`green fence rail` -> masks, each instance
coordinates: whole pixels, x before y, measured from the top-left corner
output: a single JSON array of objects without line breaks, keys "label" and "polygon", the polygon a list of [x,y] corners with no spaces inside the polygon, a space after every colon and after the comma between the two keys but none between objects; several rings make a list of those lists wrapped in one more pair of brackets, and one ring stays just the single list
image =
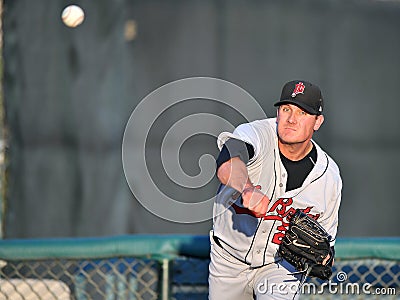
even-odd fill
[{"label": "green fence rail", "polygon": [[[0,259],[3,263],[0,267],[0,299],[74,299],[78,300],[99,299],[115,300],[152,299],[207,299],[208,286],[209,236],[177,235],[131,235],[124,236],[93,238],[83,238],[0,240]],[[390,294],[388,299],[396,299],[400,286],[400,238],[343,238],[336,241],[336,260],[334,268],[334,275],[339,274],[344,275],[347,283],[367,283],[374,287],[390,289],[396,294]],[[323,295],[327,299],[354,299],[351,295],[335,294]],[[315,295],[309,292],[303,299],[320,299],[322,295]],[[340,283],[343,278],[334,277],[333,282]],[[316,279],[309,279],[312,284],[321,285]],[[371,298],[376,295],[370,294],[357,299]]]},{"label": "green fence rail", "polygon": [[34,239],[0,240],[0,258],[7,259],[33,259],[56,258],[99,258],[115,256],[128,256],[153,258],[160,259],[187,255],[199,257],[208,257],[209,253],[209,240],[207,236],[180,235],[129,235],[125,236],[90,238],[65,238],[43,239]]},{"label": "green fence rail", "polygon": [[[208,236],[183,235],[127,235],[125,236],[91,238],[60,238],[38,239],[12,239],[0,240],[0,258],[5,259],[32,259],[55,258],[98,258],[114,256],[131,256],[138,257],[167,258],[179,256],[192,256],[205,258],[209,256],[210,245]],[[336,257],[342,259],[367,258],[377,258],[393,260],[400,260],[400,237],[395,237],[377,238],[372,237],[368,238],[338,238],[336,242]]]}]

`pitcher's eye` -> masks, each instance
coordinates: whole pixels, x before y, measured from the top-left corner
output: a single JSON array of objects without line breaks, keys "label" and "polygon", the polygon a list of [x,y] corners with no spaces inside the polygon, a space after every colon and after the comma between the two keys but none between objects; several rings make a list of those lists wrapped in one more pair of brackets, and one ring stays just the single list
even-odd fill
[{"label": "pitcher's eye", "polygon": [[300,115],[307,115],[308,113],[303,110],[301,110],[300,113]]}]

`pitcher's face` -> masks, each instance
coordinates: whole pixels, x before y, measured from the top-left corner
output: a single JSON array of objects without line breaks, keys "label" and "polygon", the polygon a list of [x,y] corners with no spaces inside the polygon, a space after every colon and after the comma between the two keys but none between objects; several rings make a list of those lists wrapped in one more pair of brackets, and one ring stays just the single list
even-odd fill
[{"label": "pitcher's face", "polygon": [[292,104],[284,104],[278,107],[277,114],[277,124],[278,136],[281,143],[286,144],[300,144],[308,141],[312,138],[314,131],[318,130],[323,122],[324,118],[322,115],[316,116],[308,113],[297,106]]}]

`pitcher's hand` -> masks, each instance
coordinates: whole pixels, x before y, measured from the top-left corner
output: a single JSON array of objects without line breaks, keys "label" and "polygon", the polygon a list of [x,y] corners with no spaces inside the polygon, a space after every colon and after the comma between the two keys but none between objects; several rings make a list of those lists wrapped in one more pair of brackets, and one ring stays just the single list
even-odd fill
[{"label": "pitcher's hand", "polygon": [[244,189],[242,193],[243,206],[254,212],[257,217],[261,217],[265,216],[267,211],[270,200],[266,195],[262,193],[260,189],[262,187],[258,186],[252,186]]}]

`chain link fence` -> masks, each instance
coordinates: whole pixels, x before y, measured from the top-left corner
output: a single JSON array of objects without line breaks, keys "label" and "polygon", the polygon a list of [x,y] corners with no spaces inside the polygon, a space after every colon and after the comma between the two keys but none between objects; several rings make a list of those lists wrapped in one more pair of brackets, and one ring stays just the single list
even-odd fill
[{"label": "chain link fence", "polygon": [[141,299],[146,300],[159,299],[160,265],[157,260],[129,258],[111,258],[95,260],[67,260],[63,259],[41,260],[8,261],[0,273],[0,299],[75,299],[79,300],[98,299]]},{"label": "chain link fence", "polygon": [[[123,300],[130,300],[171,299],[175,300],[192,299],[207,299],[208,293],[208,256],[194,257],[186,253],[195,249],[187,249],[184,255],[178,254],[182,249],[182,245],[171,243],[165,240],[169,247],[161,246],[160,251],[166,252],[166,256],[151,257],[151,255],[138,257],[118,254],[99,258],[53,258],[6,259],[2,261],[0,276],[0,299],[24,300],[43,299],[66,299],[87,300],[92,299]],[[400,264],[398,259],[365,258],[359,259],[342,259],[340,257],[336,260],[331,281],[323,283],[314,278],[307,280],[303,287],[301,299],[397,299],[400,291]],[[175,255],[171,255],[171,248],[179,249]],[[29,257],[29,246],[26,252]]]},{"label": "chain link fence", "polygon": [[331,279],[327,284],[315,278],[309,278],[306,283],[302,288],[303,295],[302,299],[320,299],[322,295],[326,299],[398,299],[400,292],[400,266],[399,261],[391,260],[375,259],[336,260],[333,270],[333,275]]}]

